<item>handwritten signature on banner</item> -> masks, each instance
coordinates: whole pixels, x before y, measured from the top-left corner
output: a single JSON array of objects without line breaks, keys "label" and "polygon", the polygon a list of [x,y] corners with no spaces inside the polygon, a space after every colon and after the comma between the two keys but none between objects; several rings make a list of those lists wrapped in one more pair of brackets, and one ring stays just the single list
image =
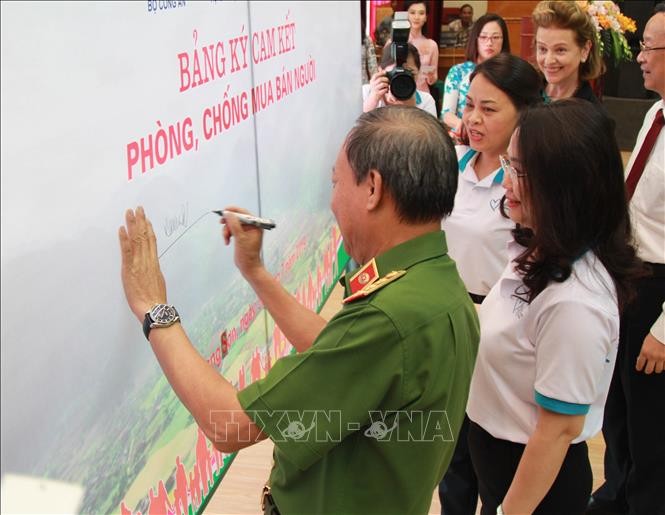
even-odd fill
[{"label": "handwritten signature on banner", "polygon": [[181,228],[185,228],[188,226],[189,212],[189,206],[187,202],[179,206],[177,213],[166,217],[163,223],[163,227],[165,236],[169,237]]}]

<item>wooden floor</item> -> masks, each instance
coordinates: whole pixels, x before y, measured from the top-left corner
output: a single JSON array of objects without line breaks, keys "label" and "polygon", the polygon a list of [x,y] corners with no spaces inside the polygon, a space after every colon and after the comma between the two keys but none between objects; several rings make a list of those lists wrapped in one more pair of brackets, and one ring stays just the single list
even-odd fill
[{"label": "wooden floor", "polygon": [[[240,452],[205,511],[205,514],[225,515],[256,514],[262,513],[259,509],[259,494],[263,485],[268,477],[272,461],[271,457],[273,444],[270,440],[266,440],[261,443],[245,449]],[[594,478],[594,489],[602,483],[603,477],[603,469],[602,464],[604,447],[603,436],[599,435],[588,442],[590,457]],[[429,514],[440,514],[441,510],[437,491],[434,491]],[[481,513],[479,507],[476,513]]]},{"label": "wooden floor", "polygon": [[[267,479],[272,465],[272,454],[273,444],[269,439],[258,444],[240,451],[204,512],[207,515],[228,515],[257,514],[262,513],[259,508],[259,497],[262,487]],[[603,464],[604,443],[601,434],[588,441],[590,458],[594,480],[594,489],[603,482]],[[342,290],[340,286],[334,290],[322,312],[324,318],[329,319],[341,306]],[[436,489],[433,493],[432,503],[429,512],[431,514],[441,514],[441,509]]]}]

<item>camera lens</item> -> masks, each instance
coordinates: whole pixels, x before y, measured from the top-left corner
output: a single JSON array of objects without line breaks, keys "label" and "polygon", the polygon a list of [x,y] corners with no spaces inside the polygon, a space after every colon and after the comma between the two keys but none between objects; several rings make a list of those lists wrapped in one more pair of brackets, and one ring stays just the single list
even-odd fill
[{"label": "camera lens", "polygon": [[396,71],[390,79],[390,93],[397,99],[402,100],[406,100],[412,97],[416,89],[415,81],[411,73],[407,71]]}]

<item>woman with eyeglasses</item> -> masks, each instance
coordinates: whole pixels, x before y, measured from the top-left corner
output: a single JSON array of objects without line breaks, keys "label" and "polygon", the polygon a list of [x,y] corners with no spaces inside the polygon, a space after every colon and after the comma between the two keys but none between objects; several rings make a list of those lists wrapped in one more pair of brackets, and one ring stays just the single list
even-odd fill
[{"label": "woman with eyeglasses", "polygon": [[599,105],[599,100],[593,92],[589,81],[598,78],[604,71],[604,64],[597,45],[596,30],[589,16],[573,1],[546,0],[539,3],[532,13],[532,19],[535,30],[536,61],[545,81],[543,94],[546,100],[556,101],[565,98],[576,97]]},{"label": "woman with eyeglasses", "polygon": [[466,97],[470,84],[470,77],[476,66],[486,60],[502,52],[510,53],[510,45],[506,23],[501,16],[492,13],[488,13],[480,17],[471,27],[465,54],[466,61],[450,68],[445,81],[441,115],[443,121],[450,131],[451,136],[457,143],[461,142],[462,115],[466,101]]},{"label": "woman with eyeglasses", "polygon": [[[503,185],[504,173],[500,163],[500,155],[505,153],[521,112],[527,106],[542,102],[540,93],[541,81],[538,73],[532,65],[520,58],[507,53],[502,53],[479,64],[471,75],[462,121],[468,138],[468,145],[456,145],[460,173],[453,211],[441,224],[445,232],[449,255],[455,260],[459,273],[474,303],[480,304],[500,276],[508,261],[507,244],[515,224],[501,214],[500,204],[506,191]],[[478,491],[466,440],[469,420],[465,417],[451,464],[439,487],[439,495],[443,511],[447,515],[467,515],[476,511]]]},{"label": "woman with eyeglasses", "polygon": [[481,339],[467,406],[470,453],[478,481],[483,515],[526,513],[560,515],[584,514],[592,487],[592,475],[585,441],[599,431],[618,347],[620,313],[634,296],[632,281],[643,273],[632,245],[622,163],[610,120],[590,103],[577,99],[569,99],[527,108],[521,116],[502,162],[508,216],[517,224],[509,250],[510,262],[480,308]]}]

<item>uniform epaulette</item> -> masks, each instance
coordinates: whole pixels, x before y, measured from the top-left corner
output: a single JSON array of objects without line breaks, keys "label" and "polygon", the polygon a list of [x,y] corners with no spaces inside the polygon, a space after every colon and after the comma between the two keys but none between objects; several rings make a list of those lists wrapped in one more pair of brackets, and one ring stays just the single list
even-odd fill
[{"label": "uniform epaulette", "polygon": [[343,299],[343,303],[349,303],[361,298],[367,297],[368,296],[379,289],[396,280],[406,274],[406,270],[390,271],[387,275],[372,282],[354,293]]}]

